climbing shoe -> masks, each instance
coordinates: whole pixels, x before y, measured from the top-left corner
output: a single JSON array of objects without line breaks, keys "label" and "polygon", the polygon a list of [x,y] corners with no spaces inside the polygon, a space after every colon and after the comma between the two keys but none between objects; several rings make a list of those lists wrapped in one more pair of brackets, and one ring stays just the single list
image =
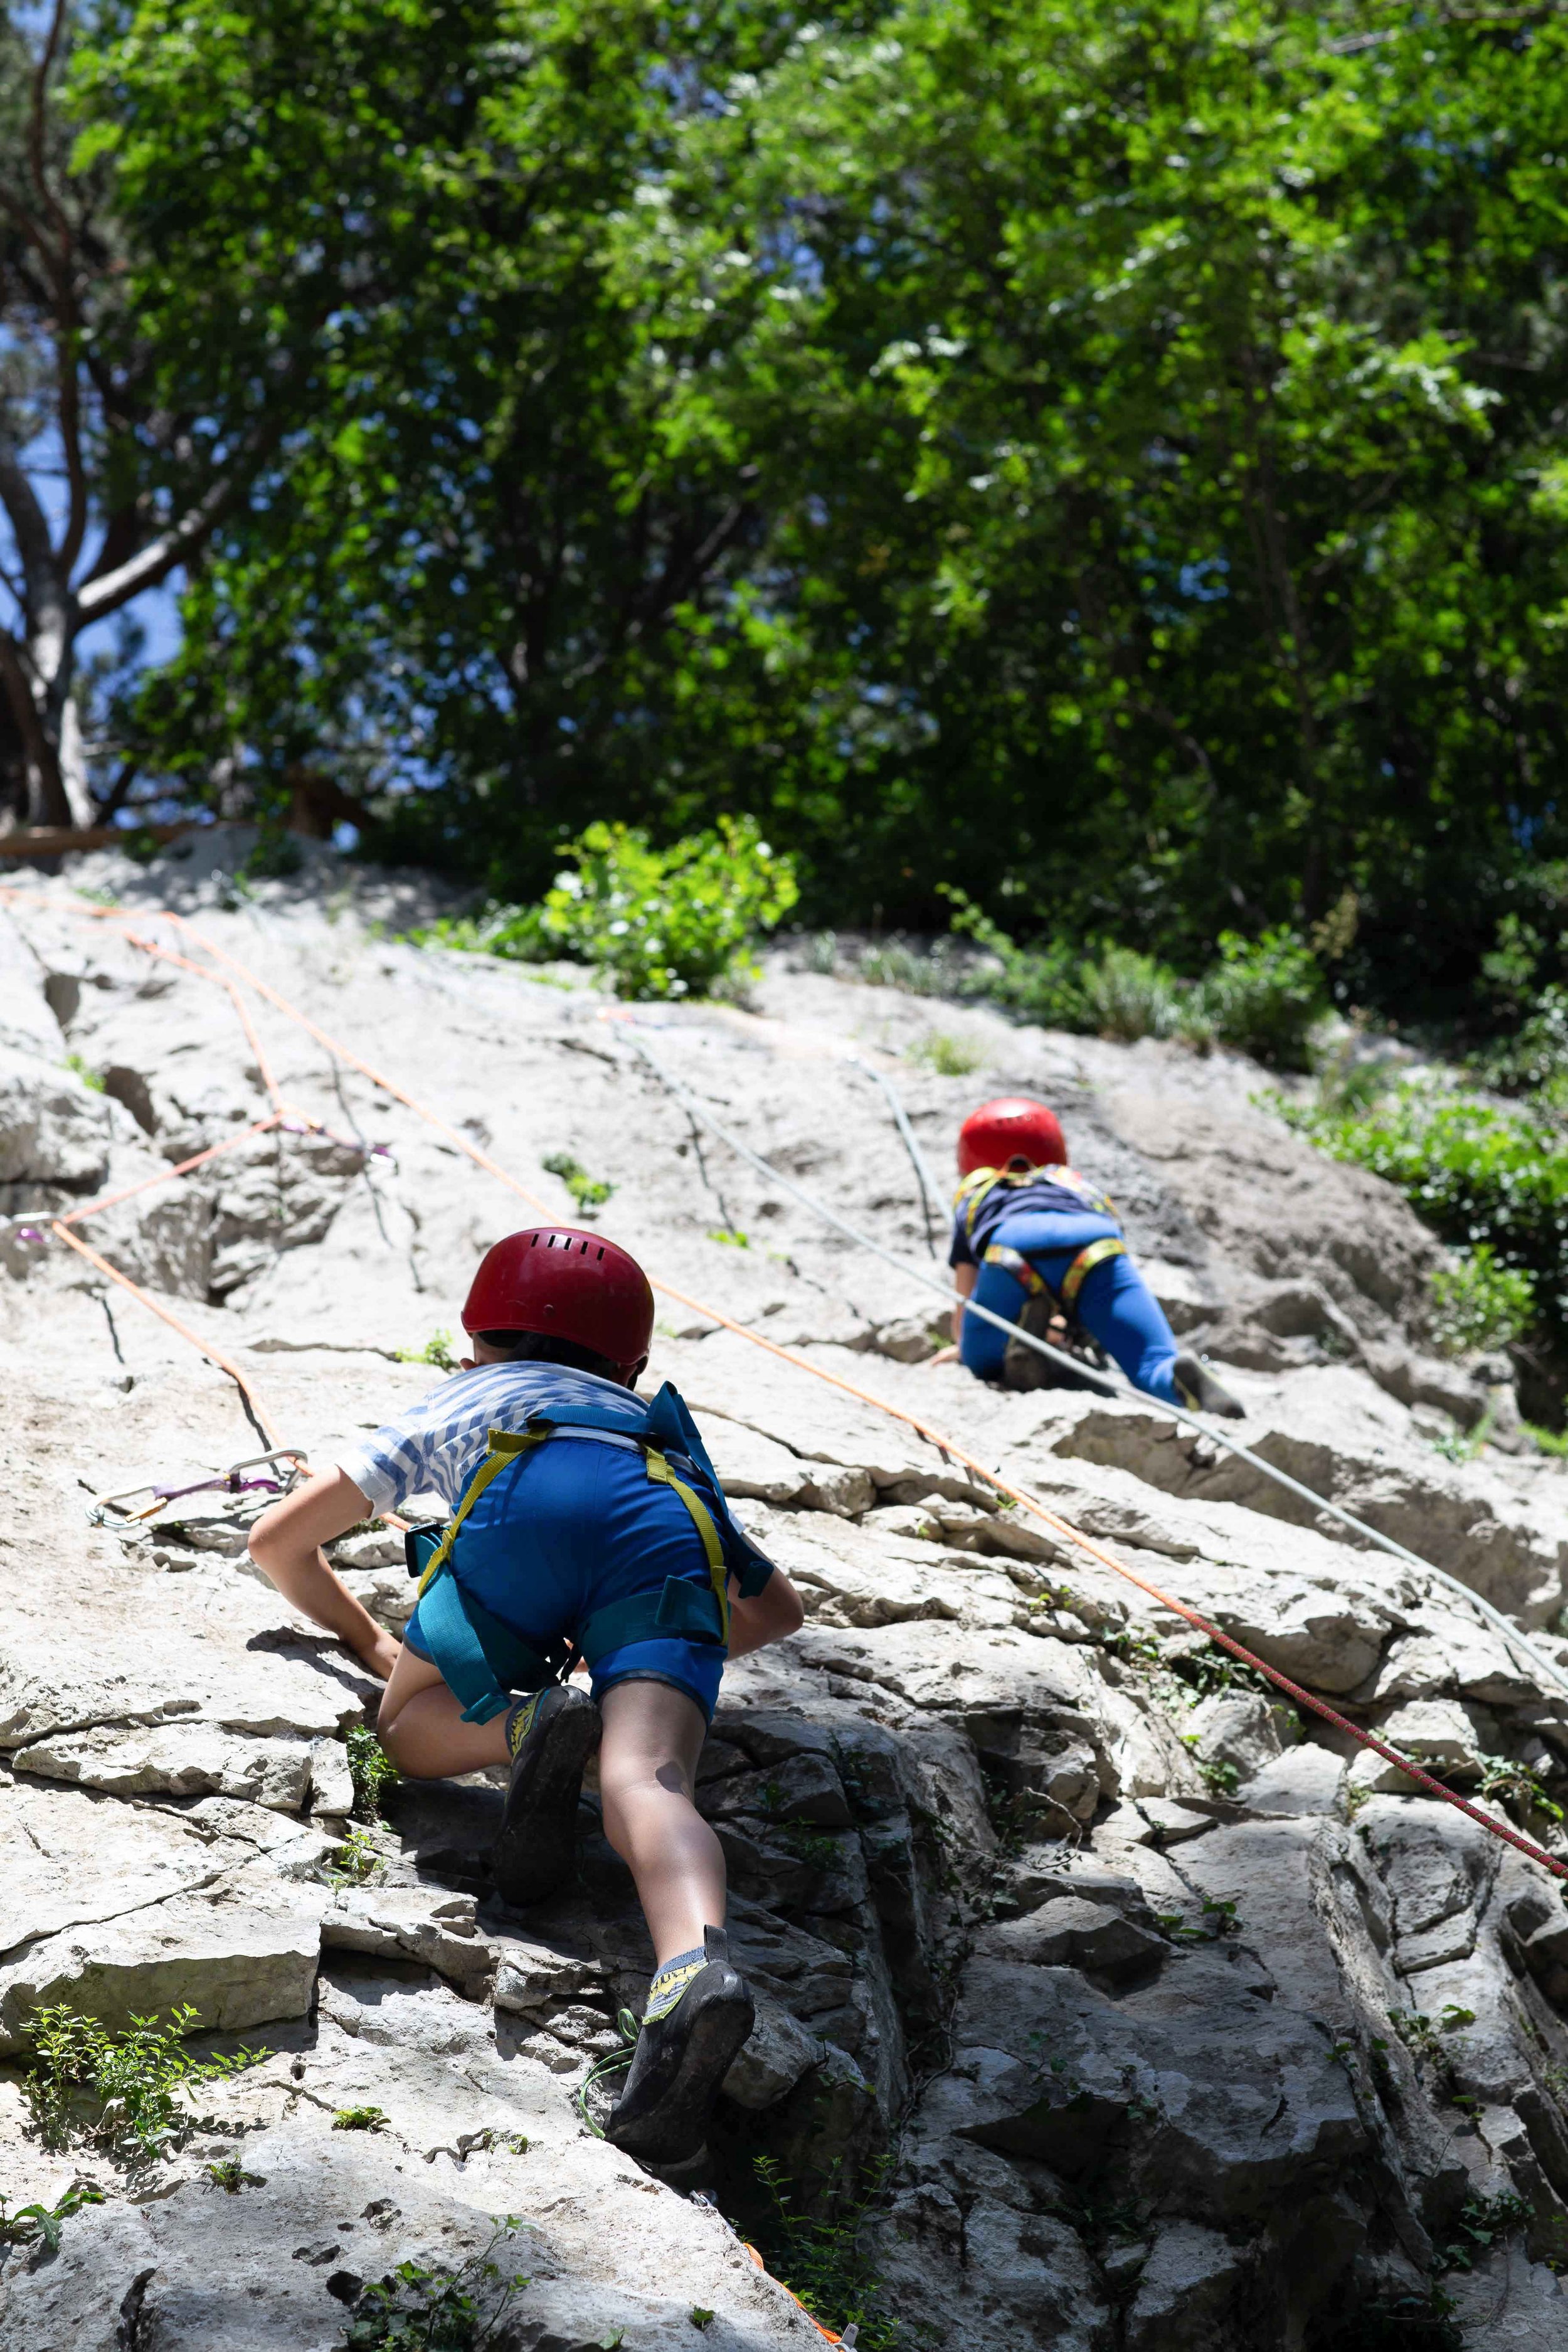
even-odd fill
[{"label": "climbing shoe", "polygon": [[1246,1408],[1212,1375],[1196,1357],[1189,1353],[1182,1353],[1176,1357],[1173,1369],[1173,1384],[1181,1402],[1192,1410],[1224,1418],[1243,1419]]},{"label": "climbing shoe", "polygon": [[520,1908],[543,1900],[570,1877],[574,1859],[576,1813],[583,1772],[598,1746],[601,1728],[598,1708],[585,1690],[552,1684],[514,1705],[505,1720],[510,1769],[501,1825],[491,1856],[492,1878],[499,1895]]},{"label": "climbing shoe", "polygon": [[605,2138],[644,2163],[673,2168],[687,2164],[701,2154],[715,2098],[733,2060],[752,2030],[754,2005],[747,1984],[730,1963],[725,1931],[707,1926],[703,1945],[664,1964],[653,1979],[625,2088],[605,2127]]}]

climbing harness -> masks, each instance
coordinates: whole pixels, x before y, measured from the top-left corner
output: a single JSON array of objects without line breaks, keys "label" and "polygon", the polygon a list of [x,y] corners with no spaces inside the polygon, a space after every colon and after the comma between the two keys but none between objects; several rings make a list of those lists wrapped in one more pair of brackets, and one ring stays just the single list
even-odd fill
[{"label": "climbing harness", "polygon": [[[181,1486],[150,1479],[95,1498],[89,1512],[90,1523],[102,1526],[137,1524],[155,1517],[166,1504],[200,1493],[220,1491],[231,1496],[260,1492],[279,1496],[289,1493],[309,1472],[308,1455],[302,1448],[276,1448],[230,1465],[226,1470]],[[268,1472],[277,1465],[280,1475],[242,1475],[247,1471]],[[151,1496],[150,1502],[135,1503],[139,1496]]]},{"label": "climbing harness", "polygon": [[[662,1280],[654,1282],[655,1290],[706,1320],[910,1428],[942,1454],[1030,1514],[1058,1538],[1140,1590],[1313,1713],[1394,1766],[1427,1793],[1455,1809],[1561,1879],[1568,1882],[1568,1867],[1489,1813],[1485,1812],[1238,1643],[1197,1612],[1151,1583],[1042,1502],[984,1465],[946,1433],[911,1413]],[[1478,1594],[1390,1538],[1308,1488],[1178,1403],[1160,1407],[1306,1501],[1356,1531],[1468,1603],[1501,1634],[1513,1654],[1531,1670],[1568,1690],[1568,1675]],[[179,926],[201,950],[226,968],[348,1066],[354,1068],[542,1216],[548,1205],[473,1142],[318,1025],[273,988],[169,909],[162,919]],[[691,1103],[705,1124],[742,1157],[850,1239],[950,1301],[946,1286],[860,1234],[721,1127],[634,1037],[631,1042],[673,1094]],[[250,1393],[239,1371],[158,1304],[61,1227],[60,1236],[162,1317],[235,1381],[250,1409]],[[81,906],[67,910],[80,919],[107,921],[133,938],[112,909]],[[1144,1403],[1149,1401],[1112,1377],[1084,1373],[1110,1393]],[[53,901],[0,884],[0,899],[23,900],[55,911]],[[1029,1343],[1076,1372],[1084,1370],[1043,1340]],[[171,959],[215,982],[221,977],[183,959]],[[1005,1331],[1014,1328],[1003,1318],[990,1317]]]},{"label": "climbing harness", "polygon": [[1074,1194],[1088,1211],[1121,1222],[1111,1198],[1065,1164],[1041,1164],[1018,1169],[978,1168],[963,1179],[953,1198],[954,1212],[962,1212],[965,1238],[973,1243],[977,1216],[985,1199],[996,1189],[1017,1190],[1044,1184]]},{"label": "climbing harness", "polygon": [[[507,1707],[511,1691],[542,1688],[579,1658],[591,1669],[610,1652],[635,1642],[670,1638],[728,1646],[730,1623],[729,1577],[734,1574],[742,1598],[759,1593],[773,1568],[729,1515],[716,1475],[679,1393],[667,1382],[644,1411],[640,1423],[606,1408],[574,1407],[558,1417],[536,1414],[521,1433],[490,1429],[486,1452],[467,1484],[455,1514],[442,1531],[422,1530],[409,1539],[410,1566],[419,1566],[419,1630],[449,1687],[464,1702],[463,1720],[483,1723]],[[568,1643],[563,1637],[535,1651],[459,1584],[453,1567],[454,1546],[477,1500],[505,1470],[520,1472],[543,1444],[565,1432],[614,1444],[629,1444],[642,1454],[649,1481],[668,1486],[685,1507],[702,1543],[710,1590],[677,1576],[667,1579],[660,1592],[632,1595],[593,1612]],[[718,1512],[672,1467],[666,1449],[676,1450],[710,1486]]]}]

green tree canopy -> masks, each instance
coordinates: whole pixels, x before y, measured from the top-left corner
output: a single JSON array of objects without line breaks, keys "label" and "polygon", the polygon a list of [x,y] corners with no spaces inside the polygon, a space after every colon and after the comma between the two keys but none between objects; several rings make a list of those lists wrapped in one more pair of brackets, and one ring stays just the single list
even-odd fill
[{"label": "green tree canopy", "polygon": [[1568,29],[1544,11],[1417,17],[1380,0],[1306,12],[1271,1],[921,1],[795,15],[722,0],[507,0],[249,6],[129,5],[77,77],[90,152],[110,154],[143,266],[133,299],[170,372],[168,398],[218,436],[266,397],[275,354],[313,337],[310,394],[191,592],[185,652],[143,692],[137,722],[153,764],[197,781],[233,760],[267,793],[310,763],[379,813],[388,837],[531,896],[589,816],[621,816],[668,834],[742,809],[802,857],[812,914],[941,921],[940,883],[965,887],[1016,931],[1122,932],[1194,969],[1222,929],[1319,919],[1354,892],[1362,919],[1342,978],[1367,997],[1439,1006],[1468,986],[1501,914],[1549,899],[1566,831],[1559,804],[1568,621],[1560,155],[1568,155]]}]

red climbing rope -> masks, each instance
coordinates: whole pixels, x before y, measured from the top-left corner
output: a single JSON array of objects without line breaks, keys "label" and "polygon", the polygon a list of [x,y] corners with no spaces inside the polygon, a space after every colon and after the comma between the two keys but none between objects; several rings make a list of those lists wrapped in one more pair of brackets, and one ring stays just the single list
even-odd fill
[{"label": "red climbing rope", "polygon": [[[1141,1576],[1035,1496],[994,1471],[946,1433],[909,1411],[823,1367],[657,1277],[649,1277],[657,1292],[772,1355],[909,1427],[947,1457],[1026,1511],[1057,1536],[1171,1612],[1311,1712],[1394,1767],[1431,1796],[1445,1802],[1562,1880],[1568,1881],[1568,1866],[1505,1822],[1474,1804],[1261,1658],[1196,1611]],[[535,1211],[549,1217],[548,1204],[411,1094],[366,1062],[177,914],[160,909],[161,919],[175,924],[202,953],[211,957],[335,1055],[399,1102]],[[250,1399],[250,1391],[238,1370],[58,1223],[53,1229],[220,1365]],[[104,908],[72,908],[63,911],[110,923],[135,944],[226,987],[237,1002],[237,991],[221,975],[143,940]],[[0,884],[0,898],[25,898],[59,912],[53,901]]]}]

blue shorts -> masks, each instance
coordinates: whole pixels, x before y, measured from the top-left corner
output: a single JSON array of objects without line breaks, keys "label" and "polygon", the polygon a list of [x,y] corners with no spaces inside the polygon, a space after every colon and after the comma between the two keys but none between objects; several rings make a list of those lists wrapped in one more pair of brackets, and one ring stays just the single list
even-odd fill
[{"label": "blue shorts", "polygon": [[[596,1610],[645,1592],[657,1601],[668,1579],[689,1580],[708,1592],[712,1587],[702,1541],[688,1509],[672,1488],[651,1480],[640,1452],[594,1439],[560,1435],[500,1474],[477,1499],[454,1544],[451,1570],[461,1588],[535,1649],[574,1634]],[[595,1699],[618,1683],[645,1678],[668,1684],[692,1698],[710,1722],[727,1653],[719,1643],[661,1636],[635,1642],[604,1654],[591,1672]],[[403,1637],[415,1655],[432,1661],[416,1607]]]},{"label": "blue shorts", "polygon": [[[1173,1376],[1178,1349],[1166,1318],[1129,1256],[1121,1255],[1103,1260],[1084,1276],[1077,1299],[1078,1318],[1135,1387],[1165,1402],[1180,1402]],[[1097,1240],[1121,1234],[1116,1221],[1094,1213],[1030,1213],[1005,1218],[990,1237],[994,1244],[1009,1248],[1028,1260],[1051,1287],[1059,1287],[1079,1250]],[[968,1313],[962,1323],[961,1359],[981,1379],[1000,1380],[1008,1333]],[[1028,1295],[1017,1278],[1002,1265],[981,1265],[973,1301],[1012,1322],[1021,1314]]]}]

